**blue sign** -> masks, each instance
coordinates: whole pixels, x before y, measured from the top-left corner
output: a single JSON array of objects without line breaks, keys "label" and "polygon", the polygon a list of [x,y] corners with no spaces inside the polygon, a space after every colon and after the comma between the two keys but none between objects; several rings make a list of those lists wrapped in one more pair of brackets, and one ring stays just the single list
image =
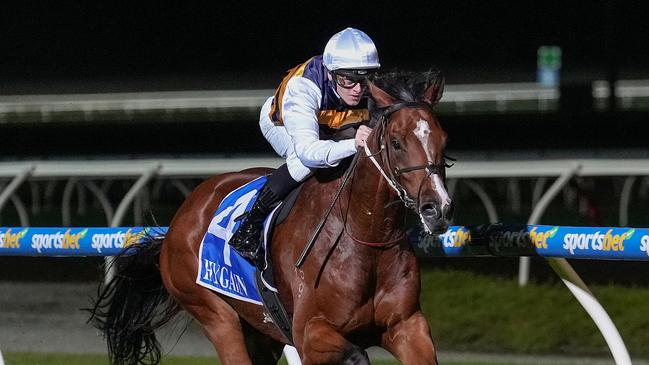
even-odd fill
[{"label": "blue sign", "polygon": [[[649,261],[649,228],[591,227],[576,227],[537,225],[522,225],[516,226],[495,224],[479,226],[452,226],[445,233],[438,236],[429,236],[419,229],[411,230],[409,236],[418,257],[493,256],[531,256],[560,257],[582,259],[637,260]],[[139,240],[147,234],[152,235],[164,234],[168,228],[120,227],[115,228],[97,227],[0,227],[0,256],[114,256],[122,249]]]},{"label": "blue sign", "polygon": [[0,255],[27,256],[108,256],[115,255],[129,245],[139,241],[147,234],[154,235],[166,233],[166,227],[158,228],[132,227],[116,227],[112,228],[100,227],[0,227]]},{"label": "blue sign", "polygon": [[411,240],[419,257],[452,256],[535,256],[589,259],[624,260],[649,260],[649,228],[594,227],[579,227],[536,225],[510,226],[495,224],[471,227],[465,226],[454,226],[440,236],[428,236],[418,231],[411,234]]}]

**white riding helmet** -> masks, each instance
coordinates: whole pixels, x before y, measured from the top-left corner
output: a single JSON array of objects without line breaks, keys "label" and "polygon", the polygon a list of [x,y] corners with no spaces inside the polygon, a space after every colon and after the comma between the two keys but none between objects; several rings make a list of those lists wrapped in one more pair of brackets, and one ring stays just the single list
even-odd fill
[{"label": "white riding helmet", "polygon": [[377,49],[374,43],[367,34],[357,29],[348,27],[332,36],[325,46],[323,57],[323,63],[328,70],[333,71],[340,69],[378,69],[380,66]]}]

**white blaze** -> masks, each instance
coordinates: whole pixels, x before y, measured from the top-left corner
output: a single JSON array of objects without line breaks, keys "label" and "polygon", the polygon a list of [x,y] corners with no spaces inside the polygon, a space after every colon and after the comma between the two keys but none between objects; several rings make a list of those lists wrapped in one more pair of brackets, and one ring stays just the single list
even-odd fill
[{"label": "white blaze", "polygon": [[432,177],[437,193],[440,195],[442,206],[443,207],[450,204],[451,200],[446,190],[445,189],[443,183],[438,174],[433,174]]},{"label": "white blaze", "polygon": [[[428,136],[431,132],[427,121],[423,120],[417,121],[417,126],[414,130],[414,133],[420,141],[425,152],[429,164],[434,162],[432,157],[431,152],[428,148]],[[437,173],[430,175],[436,190],[440,197],[442,207],[450,204],[451,200],[447,192],[444,187],[444,184]]]},{"label": "white blaze", "polygon": [[428,148],[428,136],[430,133],[430,129],[427,121],[421,120],[417,122],[417,126],[414,130],[414,133],[420,141],[425,152],[427,157],[428,163],[432,163],[433,159]]}]

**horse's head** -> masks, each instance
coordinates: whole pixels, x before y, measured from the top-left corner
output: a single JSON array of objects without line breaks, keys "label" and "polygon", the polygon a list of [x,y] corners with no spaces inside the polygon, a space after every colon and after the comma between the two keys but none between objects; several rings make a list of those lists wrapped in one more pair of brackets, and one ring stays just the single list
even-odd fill
[{"label": "horse's head", "polygon": [[444,153],[447,135],[441,127],[431,108],[441,99],[443,88],[443,78],[440,72],[429,72],[417,77],[406,77],[402,74],[389,74],[381,76],[368,85],[373,101],[370,105],[371,122],[374,129],[366,153],[376,155],[380,149],[380,157],[378,164],[385,177],[407,207],[412,208],[419,216],[427,232],[432,233],[440,233],[446,230],[453,211],[453,205],[445,186],[445,170],[447,166]]}]

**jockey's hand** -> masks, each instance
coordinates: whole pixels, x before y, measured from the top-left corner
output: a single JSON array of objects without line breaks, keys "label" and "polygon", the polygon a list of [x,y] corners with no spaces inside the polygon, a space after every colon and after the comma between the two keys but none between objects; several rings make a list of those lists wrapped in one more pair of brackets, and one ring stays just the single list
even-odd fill
[{"label": "jockey's hand", "polygon": [[367,126],[363,125],[361,125],[356,132],[355,139],[355,141],[357,149],[365,148],[364,147],[367,139],[372,130],[372,129]]}]

